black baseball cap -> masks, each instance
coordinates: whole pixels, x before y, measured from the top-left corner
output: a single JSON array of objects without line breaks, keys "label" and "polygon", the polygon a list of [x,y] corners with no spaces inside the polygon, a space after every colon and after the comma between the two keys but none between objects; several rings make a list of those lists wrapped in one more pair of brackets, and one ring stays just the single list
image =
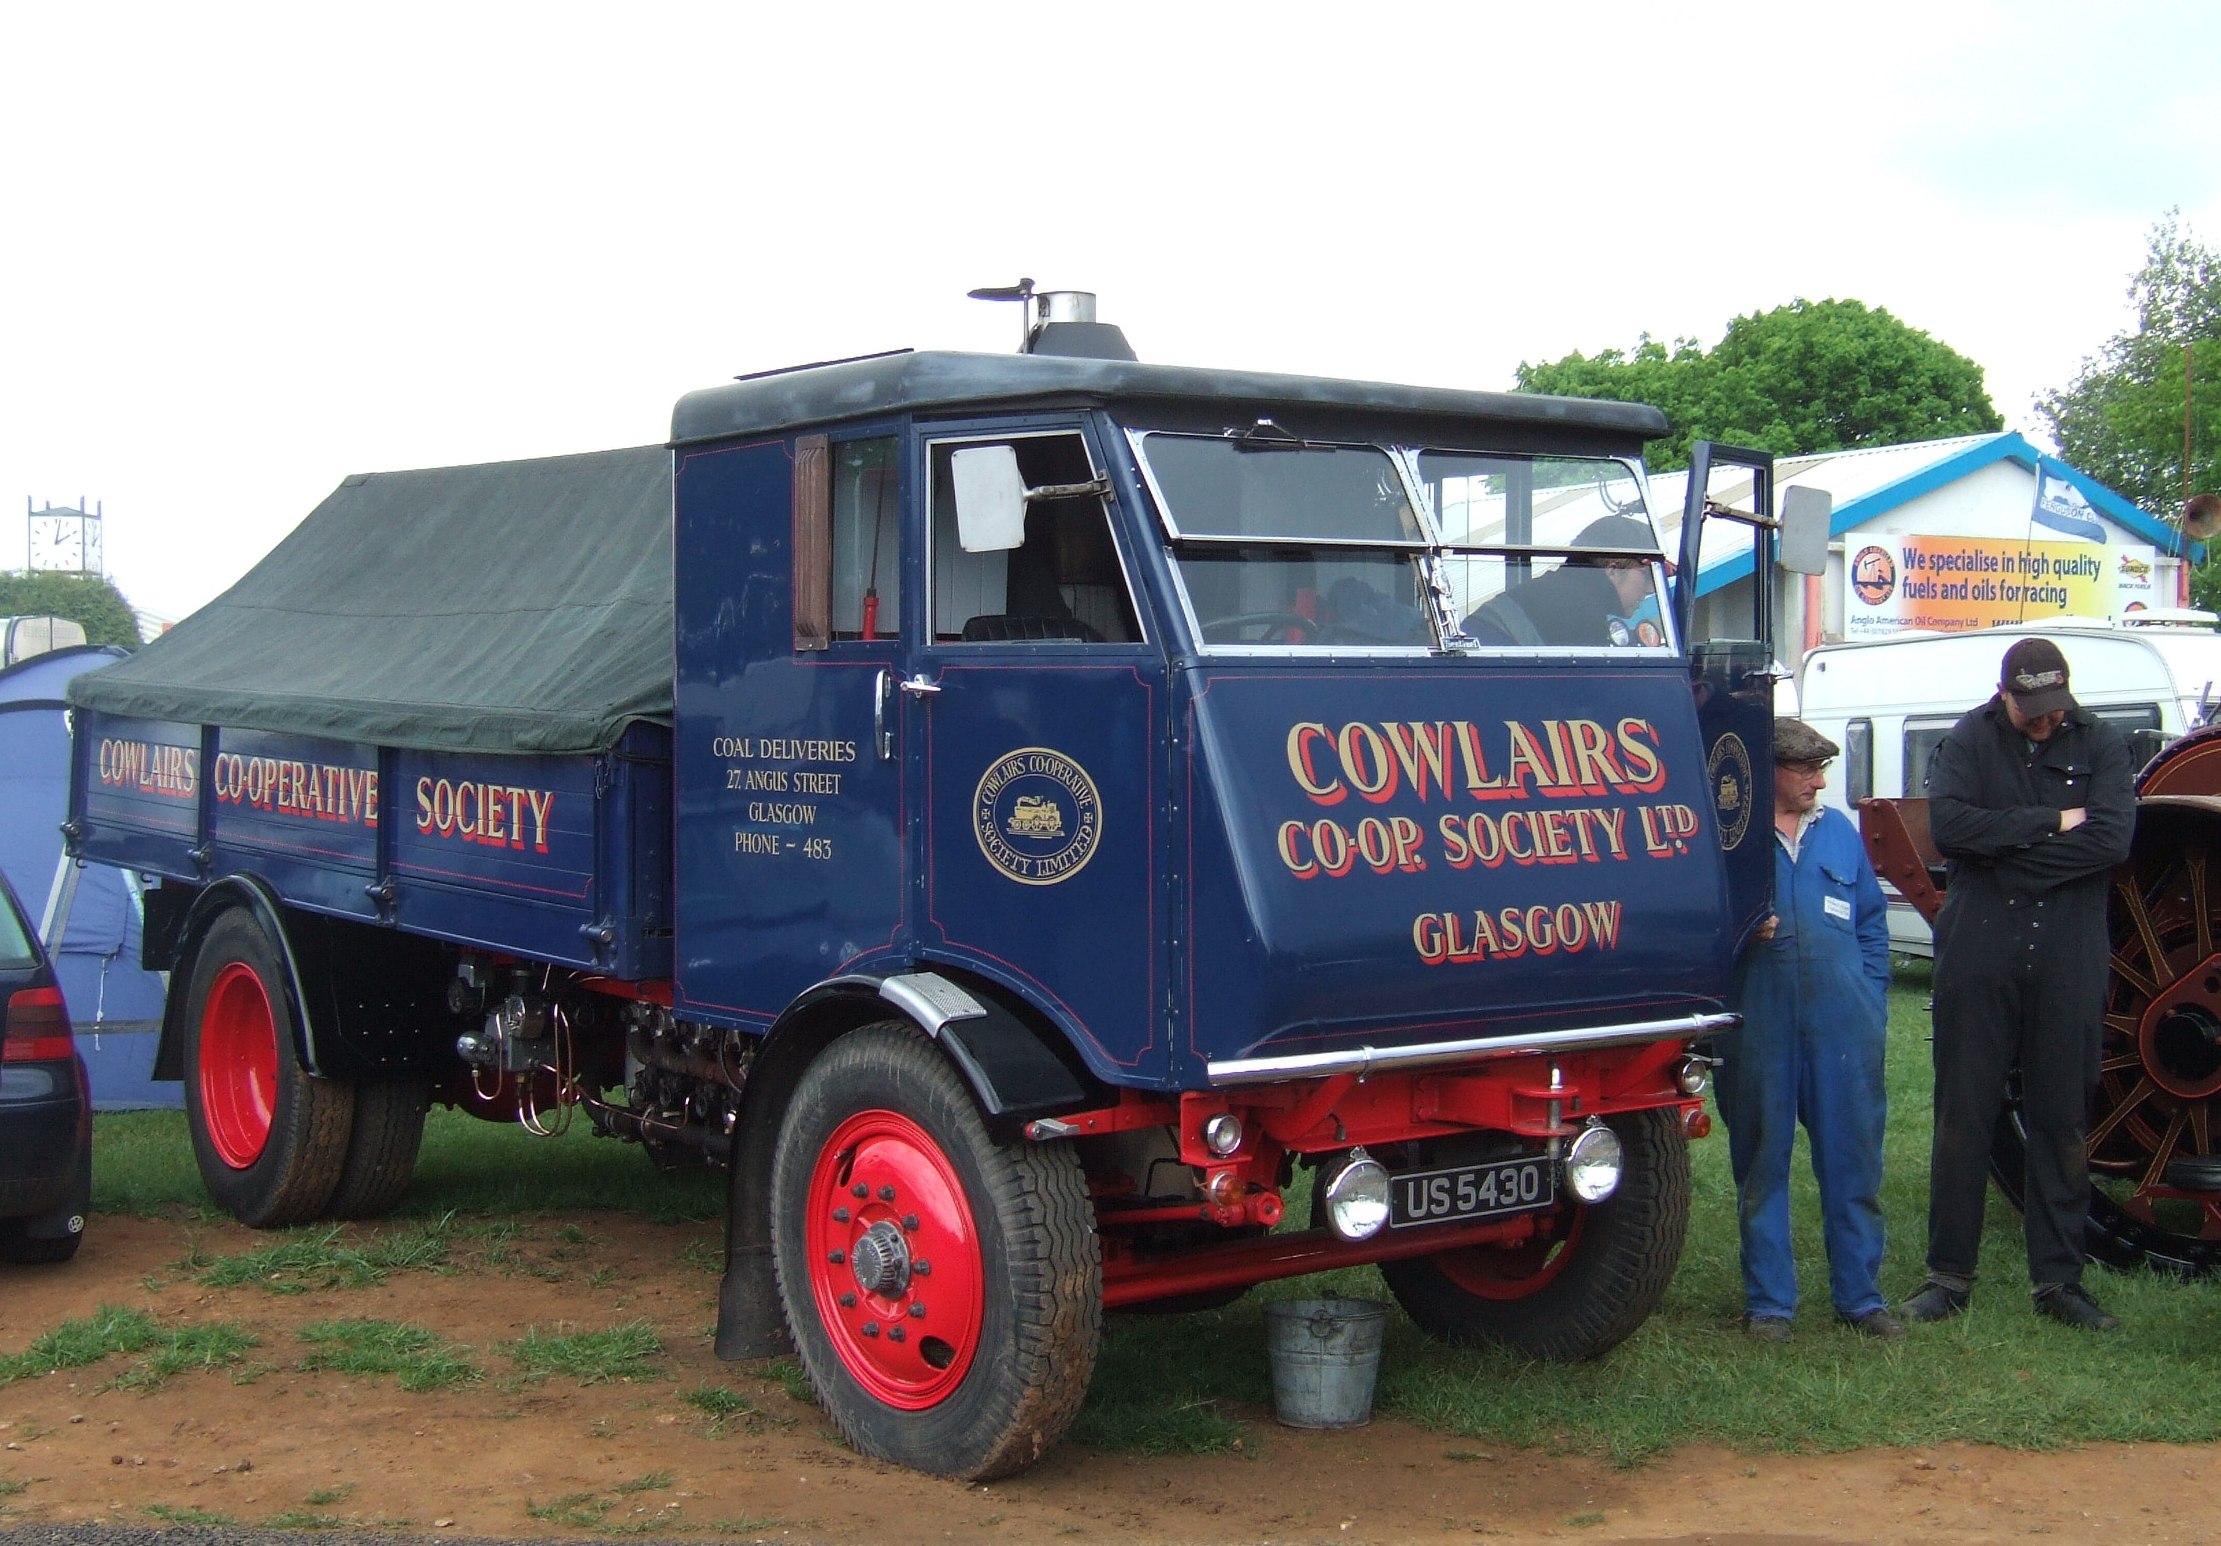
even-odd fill
[{"label": "black baseball cap", "polygon": [[2076,704],[2069,690],[2069,674],[2066,659],[2055,643],[2039,636],[2016,641],[2004,656],[1999,686],[2002,692],[2010,693],[2023,716],[2038,716],[2072,708]]}]

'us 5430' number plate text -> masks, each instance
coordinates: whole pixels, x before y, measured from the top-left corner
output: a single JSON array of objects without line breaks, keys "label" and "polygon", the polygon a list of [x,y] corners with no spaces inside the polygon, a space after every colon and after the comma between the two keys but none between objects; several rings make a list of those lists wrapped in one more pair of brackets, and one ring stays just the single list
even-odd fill
[{"label": "'us 5430' number plate text", "polygon": [[1390,1191],[1390,1224],[1394,1227],[1483,1218],[1550,1206],[1554,1201],[1554,1168],[1545,1156],[1530,1156],[1512,1160],[1393,1176]]}]

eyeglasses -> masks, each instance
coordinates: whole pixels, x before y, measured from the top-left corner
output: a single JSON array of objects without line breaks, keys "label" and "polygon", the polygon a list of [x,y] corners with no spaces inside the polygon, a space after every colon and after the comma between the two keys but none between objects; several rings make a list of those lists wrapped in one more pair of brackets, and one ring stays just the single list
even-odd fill
[{"label": "eyeglasses", "polygon": [[1782,760],[1777,762],[1777,767],[1799,777],[1810,778],[1822,776],[1835,759],[1831,759],[1816,761],[1796,761]]}]

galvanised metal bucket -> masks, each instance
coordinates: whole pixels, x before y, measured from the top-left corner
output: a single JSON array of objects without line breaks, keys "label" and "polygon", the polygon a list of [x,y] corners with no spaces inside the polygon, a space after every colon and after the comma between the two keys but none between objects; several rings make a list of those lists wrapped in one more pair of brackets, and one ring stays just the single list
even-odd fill
[{"label": "galvanised metal bucket", "polygon": [[1269,1303],[1265,1308],[1276,1414],[1279,1422],[1294,1427],[1327,1429],[1361,1426],[1370,1420],[1387,1316],[1387,1304],[1373,1300],[1329,1298]]}]

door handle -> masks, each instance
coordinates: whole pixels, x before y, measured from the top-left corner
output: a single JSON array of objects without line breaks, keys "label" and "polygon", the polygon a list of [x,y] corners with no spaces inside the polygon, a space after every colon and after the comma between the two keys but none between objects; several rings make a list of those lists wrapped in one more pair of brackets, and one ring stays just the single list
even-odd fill
[{"label": "door handle", "polygon": [[920,673],[899,683],[902,691],[917,696],[926,696],[940,693],[942,689],[940,684],[928,680]]},{"label": "door handle", "polygon": [[893,729],[887,713],[893,674],[884,666],[875,673],[873,688],[873,719],[875,748],[880,761],[890,761],[893,756]]}]

